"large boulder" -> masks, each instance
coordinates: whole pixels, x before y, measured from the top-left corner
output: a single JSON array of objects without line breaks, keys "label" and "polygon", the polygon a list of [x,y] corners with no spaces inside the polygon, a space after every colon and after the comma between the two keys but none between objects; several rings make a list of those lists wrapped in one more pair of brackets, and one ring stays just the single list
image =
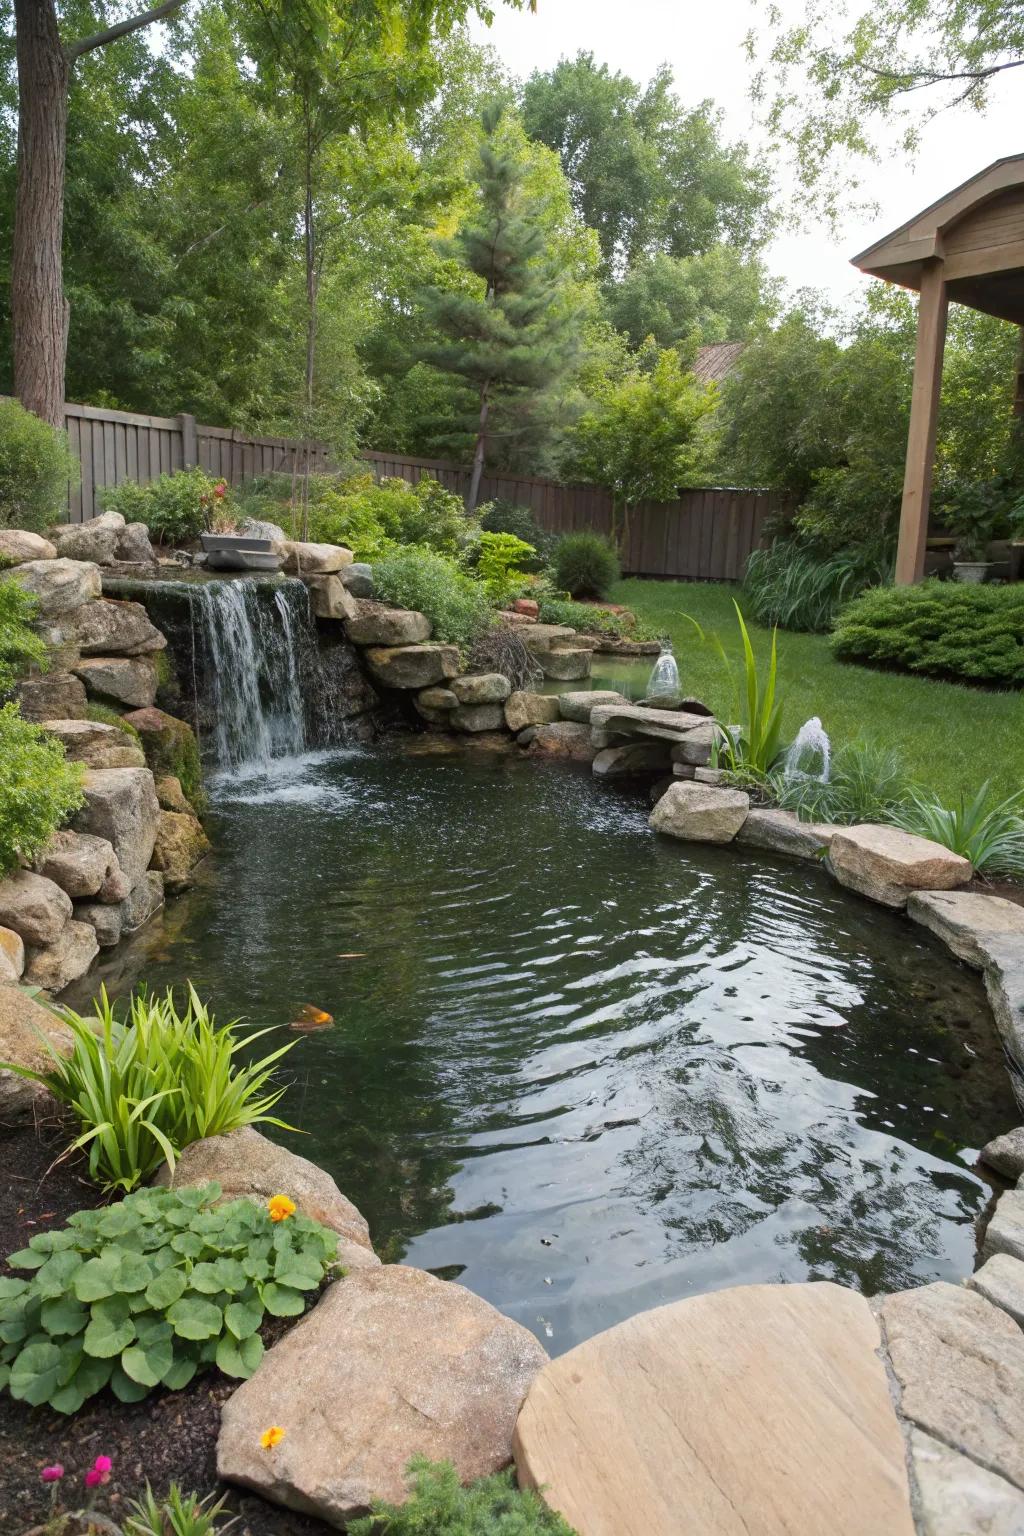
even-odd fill
[{"label": "large boulder", "polygon": [[121,940],[123,929],[123,921],[120,906],[93,901],[93,902],[76,902],[74,912],[75,920],[79,922],[89,924],[95,932],[98,945],[102,948],[113,947]]},{"label": "large boulder", "polygon": [[596,707],[605,707],[628,704],[626,698],[616,691],[595,689],[587,691],[573,691],[560,693],[556,698],[561,719],[578,723],[590,723],[592,712]]},{"label": "large boulder", "polygon": [[830,1283],[732,1287],[648,1310],[590,1339],[548,1364],[533,1382],[515,1428],[514,1451],[520,1484],[542,1489],[545,1499],[585,1536],[858,1536],[915,1536],[902,1437],[879,1354],[879,1329],[863,1296]]},{"label": "large boulder", "polygon": [[971,1459],[916,1428],[911,1428],[908,1435],[909,1463],[916,1486],[916,1507],[919,1536],[1020,1536],[1024,1531],[1024,1495],[1010,1484]]},{"label": "large boulder", "polygon": [[53,543],[36,533],[17,529],[0,529],[0,562],[7,566],[11,566],[41,560],[56,559],[57,551]]},{"label": "large boulder", "polygon": [[455,694],[460,704],[468,706],[497,705],[503,704],[511,695],[511,686],[507,678],[501,673],[486,673],[482,674],[458,676],[451,681],[451,689]]},{"label": "large boulder", "polygon": [[448,716],[448,721],[452,729],[465,733],[476,733],[500,731],[505,727],[504,711],[499,703],[490,704],[463,704],[453,709]]},{"label": "large boulder", "polygon": [[194,731],[187,722],[153,706],[125,713],[124,720],[138,734],[147,764],[157,777],[173,776],[178,779],[186,796],[194,807],[202,795],[202,772],[198,745]]},{"label": "large boulder", "polygon": [[287,573],[305,576],[337,573],[353,562],[354,557],[351,550],[336,545],[286,540],[279,547],[283,557],[283,568]]},{"label": "large boulder", "polygon": [[41,875],[53,881],[73,899],[96,896],[118,864],[112,844],[104,838],[70,830],[58,830],[36,859],[36,869]]},{"label": "large boulder", "polygon": [[902,1415],[922,1430],[999,1475],[1019,1489],[1024,1488],[1024,1335],[1012,1318],[977,1293],[960,1286],[939,1282],[885,1297],[880,1308],[892,1370],[901,1390],[900,1403]]},{"label": "large boulder", "polygon": [[589,727],[577,723],[558,720],[537,726],[533,738],[529,741],[528,751],[533,756],[563,759],[591,764],[596,752],[591,742]]},{"label": "large boulder", "polygon": [[346,635],[355,644],[363,646],[402,646],[419,644],[430,640],[432,625],[423,613],[413,610],[387,608],[376,604],[359,602],[355,614],[346,624]]},{"label": "large boulder", "polygon": [[123,934],[127,936],[147,924],[164,905],[163,875],[157,870],[148,870],[131,888],[129,893],[121,902],[119,908]]},{"label": "large boulder", "polygon": [[671,749],[673,762],[684,765],[705,767],[710,764],[716,748],[724,744],[725,736],[720,727],[713,721],[709,721],[693,728]]},{"label": "large boulder", "polygon": [[103,657],[85,657],[72,669],[86,687],[88,693],[95,698],[134,708],[147,707],[154,703],[158,685],[157,668],[148,657]]},{"label": "large boulder", "polygon": [[[4,985],[0,987],[0,1061],[23,1067],[31,1071],[44,1072],[52,1068],[53,1060],[47,1044],[63,1054],[71,1053],[73,1037],[67,1025],[52,1012],[16,986]],[[43,1087],[19,1077],[12,1071],[0,1067],[0,1124],[6,1125],[32,1118],[45,1106],[53,1107],[53,1099]]]},{"label": "large boulder", "polygon": [[115,725],[83,719],[52,719],[45,722],[46,731],[61,741],[67,758],[93,768],[112,768],[145,767],[146,761],[142,750],[133,737]]},{"label": "large boulder", "polygon": [[79,920],[68,921],[55,943],[42,948],[28,950],[25,977],[26,981],[49,992],[58,993],[87,972],[98,952],[99,946],[97,935],[93,925]]},{"label": "large boulder", "polygon": [[303,577],[309,592],[311,607],[316,618],[340,621],[349,620],[355,613],[355,603],[338,574],[327,574]]},{"label": "large boulder", "polygon": [[459,652],[455,646],[436,644],[416,644],[398,647],[370,647],[364,654],[372,676],[385,687],[403,690],[426,688],[457,676],[459,671]]},{"label": "large boulder", "polygon": [[1007,1178],[1015,1181],[1024,1176],[1024,1125],[994,1138],[983,1147],[980,1154],[981,1161]]},{"label": "large boulder", "polygon": [[73,638],[82,656],[138,656],[166,648],[166,638],[150,621],[145,607],[140,603],[101,599],[85,604],[77,610],[64,629],[69,638]]},{"label": "large boulder", "polygon": [[198,818],[193,814],[161,809],[152,859],[152,867],[163,874],[165,889],[170,894],[178,893],[192,886],[194,869],[210,851],[210,843]]},{"label": "large boulder", "polygon": [[355,562],[344,567],[341,573],[341,577],[345,586],[353,598],[362,599],[369,599],[373,598],[374,588],[372,568],[369,564],[361,562]]},{"label": "large boulder", "polygon": [[148,527],[143,523],[132,523],[125,526],[118,534],[115,553],[118,562],[133,563],[152,565],[156,563],[156,556],[150,538]]},{"label": "large boulder", "polygon": [[548,651],[555,645],[560,645],[575,641],[577,637],[575,629],[565,626],[529,622],[528,626],[525,622],[519,632],[527,649],[535,654]]},{"label": "large boulder", "polygon": [[10,928],[0,926],[0,983],[17,983],[23,975],[26,961],[24,942],[20,935]]},{"label": "large boulder", "polygon": [[72,915],[71,898],[55,882],[32,871],[21,869],[0,881],[0,924],[15,931],[28,946],[44,946],[55,943]]},{"label": "large boulder", "polygon": [[59,556],[76,560],[93,562],[99,565],[112,565],[118,557],[117,552],[119,538],[125,527],[125,521],[121,514],[105,513],[83,523],[59,525],[50,531],[50,539],[56,547]]},{"label": "large boulder", "polygon": [[505,723],[510,731],[518,732],[532,726],[537,726],[558,721],[560,717],[559,698],[552,695],[545,695],[530,691],[518,690],[511,693],[505,703],[504,709]]},{"label": "large boulder", "polygon": [[439,686],[435,686],[423,690],[418,694],[415,702],[418,709],[432,712],[436,714],[442,714],[457,707],[459,701],[454,693],[450,689]]},{"label": "large boulder", "polygon": [[752,808],[736,836],[737,844],[800,858],[816,858],[827,852],[836,830],[834,826],[801,821],[793,811],[770,808]]},{"label": "large boulder", "polygon": [[[219,1476],[255,1489],[265,1498],[340,1526],[365,1513],[375,1497],[401,1503],[407,1497],[406,1468],[414,1455],[452,1462],[463,1483],[496,1472],[509,1463],[513,1430],[523,1397],[548,1356],[534,1336],[465,1288],[402,1265],[360,1271],[331,1286],[313,1312],[268,1352],[258,1370],[223,1406],[217,1455]],[[286,1433],[271,1453],[260,1448],[260,1434],[271,1421]]]},{"label": "large boulder", "polygon": [[52,720],[82,720],[86,718],[88,702],[85,687],[79,678],[70,673],[54,672],[45,676],[26,679],[19,684],[16,691],[20,710],[25,718],[38,724]]},{"label": "large boulder", "polygon": [[987,1258],[995,1254],[1007,1254],[1019,1260],[1024,1260],[1024,1189],[1016,1188],[1003,1193],[1000,1197],[986,1227],[982,1250],[983,1255]]},{"label": "large boulder", "polygon": [[974,872],[968,860],[929,840],[890,826],[864,824],[837,829],[830,845],[829,861],[836,879],[843,885],[881,904],[896,908],[905,907],[910,893],[915,890],[946,890],[967,884]]},{"label": "large boulder", "polygon": [[101,596],[101,576],[98,564],[65,558],[32,560],[17,566],[11,571],[11,578],[38,599],[40,618],[44,620],[59,618],[76,610],[86,603]]},{"label": "large boulder", "polygon": [[749,796],[741,791],[685,781],[673,783],[659,800],[650,817],[650,825],[655,831],[686,841],[726,844],[734,839],[745,821],[749,810]]},{"label": "large boulder", "polygon": [[152,773],[148,769],[128,768],[124,769],[87,770],[84,781],[85,804],[74,820],[75,829],[106,839],[112,844],[120,866],[133,886],[145,875],[152,857],[160,814]]},{"label": "large boulder", "polygon": [[578,647],[570,648],[566,647],[536,652],[536,658],[545,677],[554,680],[576,681],[591,676],[593,654],[591,650]]},{"label": "large boulder", "polygon": [[357,1262],[376,1264],[367,1223],[355,1205],[343,1195],[326,1171],[287,1148],[277,1144],[249,1125],[224,1134],[194,1142],[180,1153],[173,1176],[164,1164],[152,1182],[167,1187],[198,1185],[215,1180],[221,1187],[223,1200],[247,1197],[262,1205],[278,1194],[287,1194],[303,1214],[336,1232],[347,1246],[342,1255],[346,1257],[349,1247],[361,1249],[363,1254],[355,1256]]},{"label": "large boulder", "polygon": [[1019,1327],[1024,1328],[1024,1262],[1018,1257],[1000,1252],[989,1257],[967,1281],[967,1285],[1012,1317]]},{"label": "large boulder", "polygon": [[171,774],[159,777],[154,776],[156,793],[161,810],[174,812],[190,816],[194,815],[193,808],[185,795],[179,779]]}]

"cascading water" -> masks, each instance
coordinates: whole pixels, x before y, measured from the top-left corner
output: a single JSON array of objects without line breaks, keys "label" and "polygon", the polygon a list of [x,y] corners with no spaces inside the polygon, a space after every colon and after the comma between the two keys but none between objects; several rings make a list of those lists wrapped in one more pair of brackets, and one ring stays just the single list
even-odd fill
[{"label": "cascading water", "polygon": [[783,777],[787,780],[814,780],[824,783],[829,782],[831,761],[831,749],[830,740],[819,717],[812,717],[803,725],[786,753],[783,768]]}]

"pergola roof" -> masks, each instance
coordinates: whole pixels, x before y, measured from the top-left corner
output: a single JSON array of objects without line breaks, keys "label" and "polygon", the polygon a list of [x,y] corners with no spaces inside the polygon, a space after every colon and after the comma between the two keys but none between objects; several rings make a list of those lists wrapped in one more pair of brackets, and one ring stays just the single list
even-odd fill
[{"label": "pergola roof", "polygon": [[851,263],[866,273],[920,292],[924,264],[940,261],[948,298],[1017,324],[1024,324],[1024,154],[998,160],[857,256]]}]

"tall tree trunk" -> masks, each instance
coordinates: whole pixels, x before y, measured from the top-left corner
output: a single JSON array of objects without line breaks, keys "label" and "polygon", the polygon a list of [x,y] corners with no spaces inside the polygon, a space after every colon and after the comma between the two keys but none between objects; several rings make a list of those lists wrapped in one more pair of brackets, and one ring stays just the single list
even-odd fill
[{"label": "tall tree trunk", "polygon": [[489,413],[489,395],[490,379],[482,385],[480,396],[480,410],[477,435],[474,451],[470,489],[468,499],[468,511],[475,511],[478,502],[480,485],[485,464],[488,417]]},{"label": "tall tree trunk", "polygon": [[11,287],[15,393],[25,407],[56,427],[64,426],[64,383],[68,328],[68,306],[63,294],[62,271],[63,210],[70,60],[61,42],[53,0],[15,0],[16,42],[19,89],[18,157]]}]

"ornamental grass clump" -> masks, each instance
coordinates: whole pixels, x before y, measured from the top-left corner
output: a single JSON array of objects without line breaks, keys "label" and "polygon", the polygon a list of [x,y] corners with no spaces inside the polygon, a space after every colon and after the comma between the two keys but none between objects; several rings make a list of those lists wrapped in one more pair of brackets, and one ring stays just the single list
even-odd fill
[{"label": "ornamental grass clump", "polygon": [[71,1147],[87,1149],[90,1175],[107,1190],[129,1191],[152,1176],[164,1162],[173,1171],[178,1154],[192,1142],[261,1122],[294,1129],[270,1114],[285,1090],[272,1085],[273,1067],[298,1041],[291,1041],[257,1061],[241,1061],[238,1056],[270,1029],[243,1035],[235,1034],[236,1022],[219,1027],[190,985],[186,1009],[179,1013],[172,989],[163,996],[134,995],[124,1022],[116,1017],[104,988],[94,1004],[94,1015],[85,1018],[67,1008],[60,1011],[75,1040],[68,1057],[47,1044],[54,1065],[42,1073],[4,1063],[23,1077],[42,1083],[77,1119],[81,1131]]},{"label": "ornamental grass clump", "polygon": [[970,799],[962,792],[955,806],[947,806],[934,794],[912,792],[894,820],[901,828],[938,843],[970,861],[976,871],[988,875],[1024,876],[1024,791],[1020,791],[997,803],[992,803],[990,781],[986,781]]},{"label": "ornamental grass clump", "polygon": [[248,1379],[261,1361],[264,1348],[259,1331],[266,1317],[297,1317],[323,1282],[336,1258],[337,1234],[298,1213],[275,1223],[269,1210],[243,1198],[219,1205],[220,1185],[211,1183],[177,1190],[146,1188],[105,1209],[78,1211],[62,1229],[38,1233],[6,1262],[16,1274],[0,1278],[0,1387],[17,1400],[70,1415],[107,1386],[121,1402],[137,1402],[157,1387],[180,1390],[199,1372],[214,1365],[229,1377]]}]

